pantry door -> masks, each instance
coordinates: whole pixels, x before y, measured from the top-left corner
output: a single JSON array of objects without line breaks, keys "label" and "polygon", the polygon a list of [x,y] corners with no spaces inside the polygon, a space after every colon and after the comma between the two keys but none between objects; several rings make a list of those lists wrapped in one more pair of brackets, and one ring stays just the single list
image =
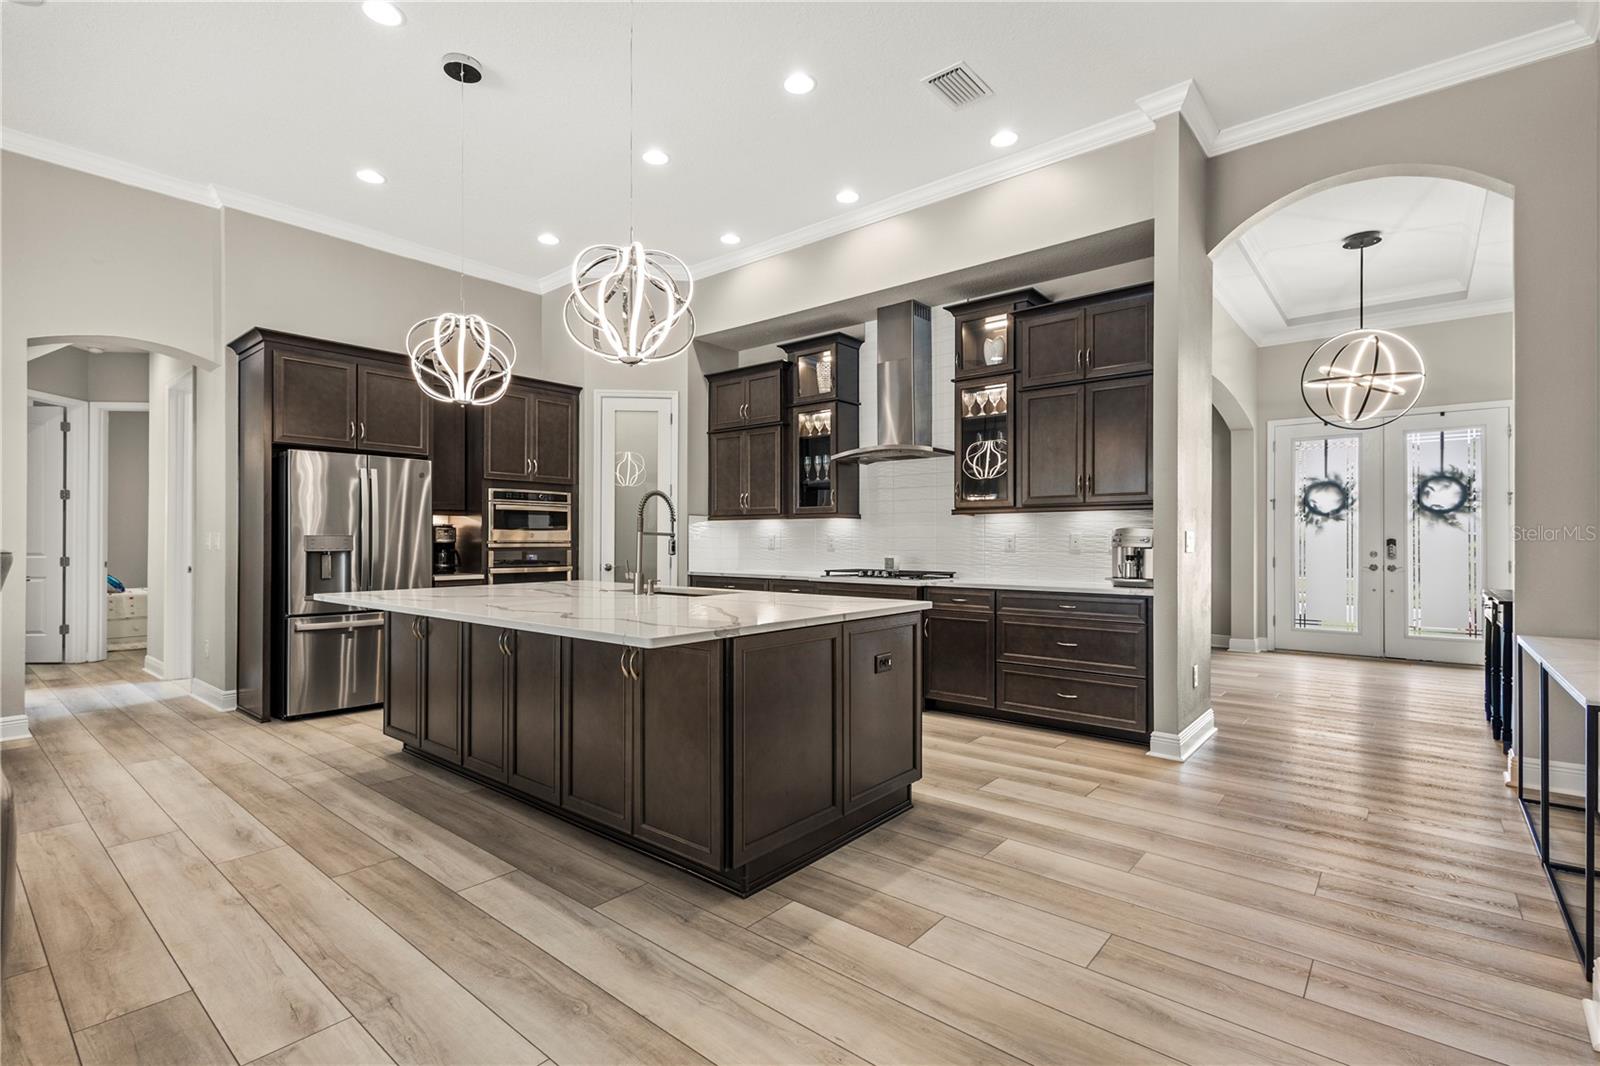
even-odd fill
[{"label": "pantry door", "polygon": [[1384,428],[1386,502],[1384,540],[1385,615],[1385,656],[1462,663],[1482,662],[1481,595],[1485,587],[1510,587],[1510,466],[1509,411],[1504,405],[1408,415]]},{"label": "pantry door", "polygon": [[1317,422],[1276,425],[1273,435],[1271,511],[1273,519],[1272,581],[1275,646],[1280,649],[1367,656],[1383,655],[1383,574],[1380,562],[1384,526],[1382,435],[1334,429]]}]

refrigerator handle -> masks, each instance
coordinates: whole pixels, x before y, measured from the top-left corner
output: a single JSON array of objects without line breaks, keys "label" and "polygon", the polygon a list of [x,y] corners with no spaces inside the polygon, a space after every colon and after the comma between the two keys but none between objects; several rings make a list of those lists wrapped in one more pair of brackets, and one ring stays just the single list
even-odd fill
[{"label": "refrigerator handle", "polygon": [[371,546],[372,502],[369,477],[370,471],[364,461],[359,469],[360,546],[362,557],[357,577],[361,591],[370,591],[371,555]]}]

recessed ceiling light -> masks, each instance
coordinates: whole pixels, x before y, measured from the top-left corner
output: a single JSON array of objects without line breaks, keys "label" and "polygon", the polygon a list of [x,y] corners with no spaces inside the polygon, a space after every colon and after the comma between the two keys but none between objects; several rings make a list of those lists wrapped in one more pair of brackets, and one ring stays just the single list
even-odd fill
[{"label": "recessed ceiling light", "polygon": [[646,150],[641,157],[647,164],[654,166],[659,166],[664,165],[669,162],[669,157],[667,153],[661,149],[652,147]]},{"label": "recessed ceiling light", "polygon": [[366,0],[362,5],[362,12],[371,20],[385,27],[395,27],[401,25],[404,21],[404,15],[396,5],[388,0]]},{"label": "recessed ceiling light", "polygon": [[727,232],[722,235],[720,239],[722,244],[729,245],[736,245],[740,243],[741,239],[737,233]]},{"label": "recessed ceiling light", "polygon": [[990,144],[997,148],[1008,148],[1018,143],[1018,134],[1013,130],[1004,128],[997,131],[990,139]]},{"label": "recessed ceiling light", "polygon": [[816,82],[811,76],[803,71],[795,71],[784,80],[784,87],[789,94],[800,95],[808,94],[815,88]]},{"label": "recessed ceiling light", "polygon": [[845,204],[853,204],[859,200],[859,195],[854,189],[848,188],[844,188],[837,193],[835,198],[838,203]]},{"label": "recessed ceiling light", "polygon": [[355,176],[362,182],[373,185],[380,185],[385,183],[386,179],[384,175],[372,168],[363,168],[356,171]]},{"label": "recessed ceiling light", "polygon": [[554,246],[559,244],[559,237],[553,233],[547,232],[542,232],[536,238],[539,243],[548,246]]}]

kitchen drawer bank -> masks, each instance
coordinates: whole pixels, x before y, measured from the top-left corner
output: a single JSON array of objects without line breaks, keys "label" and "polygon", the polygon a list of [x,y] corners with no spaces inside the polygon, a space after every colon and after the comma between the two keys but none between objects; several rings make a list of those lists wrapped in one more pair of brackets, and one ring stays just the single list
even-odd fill
[{"label": "kitchen drawer bank", "polygon": [[[418,594],[387,608],[387,694],[383,731],[423,758],[743,895],[749,895],[910,807],[910,784],[921,777],[921,603],[737,592],[691,597],[633,597],[627,590],[589,593],[610,598],[613,616],[584,618],[579,610],[542,633],[532,611],[517,615],[516,602],[573,583],[512,587],[477,597],[487,620],[471,621],[461,595],[446,596],[431,612]],[[673,630],[664,638],[618,632],[653,625]],[[707,633],[692,641],[690,616],[701,617]]]}]

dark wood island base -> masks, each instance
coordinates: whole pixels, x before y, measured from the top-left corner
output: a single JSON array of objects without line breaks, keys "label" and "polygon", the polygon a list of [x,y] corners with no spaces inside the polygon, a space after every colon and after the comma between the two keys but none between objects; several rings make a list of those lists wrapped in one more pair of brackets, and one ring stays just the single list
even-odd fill
[{"label": "dark wood island base", "polygon": [[911,807],[911,784],[921,777],[922,663],[918,613],[909,613],[650,649],[397,613],[387,615],[388,674],[383,730],[419,757],[742,895],[750,895]]}]

